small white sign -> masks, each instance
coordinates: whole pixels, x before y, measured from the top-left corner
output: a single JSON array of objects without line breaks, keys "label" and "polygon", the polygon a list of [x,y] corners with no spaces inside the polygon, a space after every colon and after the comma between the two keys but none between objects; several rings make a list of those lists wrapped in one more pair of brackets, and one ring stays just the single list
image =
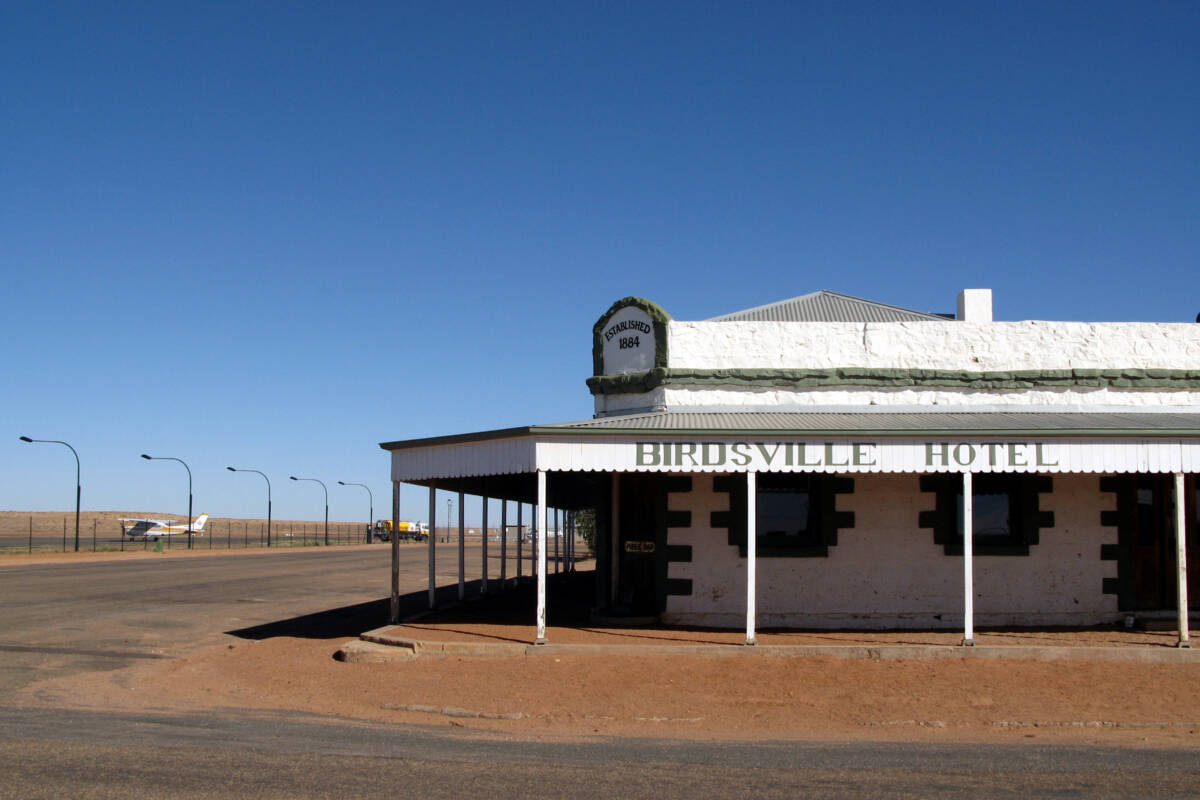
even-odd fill
[{"label": "small white sign", "polygon": [[616,312],[605,325],[601,333],[604,374],[613,375],[647,371],[655,366],[656,342],[653,321],[645,311],[635,306],[628,306]]}]

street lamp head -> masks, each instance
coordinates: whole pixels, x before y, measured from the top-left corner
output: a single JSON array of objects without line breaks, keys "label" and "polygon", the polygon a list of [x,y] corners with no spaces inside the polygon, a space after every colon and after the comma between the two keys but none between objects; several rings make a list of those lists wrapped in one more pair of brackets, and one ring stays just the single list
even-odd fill
[{"label": "street lamp head", "polygon": [[18,438],[22,441],[29,443],[33,442],[33,440],[29,437],[25,436],[21,436]]},{"label": "street lamp head", "polygon": [[152,460],[152,457],[146,454],[141,454],[141,458],[148,460]]},{"label": "street lamp head", "polygon": [[229,471],[234,472],[238,471],[237,469],[232,467],[233,466],[228,466],[227,469]]},{"label": "street lamp head", "polygon": [[294,480],[299,480],[297,477],[293,476],[289,476],[290,479],[296,481]]},{"label": "street lamp head", "polygon": [[336,482],[340,485],[346,485],[345,482],[339,480],[339,481]]}]

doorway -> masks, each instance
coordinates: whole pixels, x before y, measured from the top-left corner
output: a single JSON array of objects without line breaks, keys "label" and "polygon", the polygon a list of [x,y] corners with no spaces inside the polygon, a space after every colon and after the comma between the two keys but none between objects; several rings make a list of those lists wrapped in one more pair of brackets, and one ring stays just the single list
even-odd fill
[{"label": "doorway", "polygon": [[662,495],[658,490],[657,475],[634,473],[620,475],[618,508],[617,547],[618,575],[613,606],[614,612],[636,616],[652,616],[659,613],[658,561],[664,557],[665,535],[665,508],[660,508]]},{"label": "doorway", "polygon": [[[1174,476],[1142,474],[1128,477],[1126,487],[1118,495],[1118,514],[1120,518],[1121,557],[1119,567],[1120,572],[1129,576],[1122,604],[1122,610],[1143,611],[1174,610],[1178,607],[1175,522]],[[1190,609],[1200,608],[1200,580],[1196,574],[1198,562],[1197,483],[1195,475],[1187,475],[1184,484],[1188,588],[1188,604]]]}]

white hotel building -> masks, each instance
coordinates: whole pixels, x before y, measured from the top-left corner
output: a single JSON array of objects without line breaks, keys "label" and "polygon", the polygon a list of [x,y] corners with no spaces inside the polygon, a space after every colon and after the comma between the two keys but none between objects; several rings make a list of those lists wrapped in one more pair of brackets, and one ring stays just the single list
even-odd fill
[{"label": "white hotel building", "polygon": [[[423,485],[434,488],[565,509],[597,509],[596,608],[600,614],[655,618],[666,624],[744,628],[751,643],[758,628],[951,628],[972,644],[974,626],[1090,626],[1158,616],[1178,622],[1181,644],[1188,643],[1186,604],[1198,608],[1195,569],[1200,432],[1200,324],[992,321],[991,290],[966,290],[952,319],[823,291],[703,321],[677,321],[652,302],[630,297],[615,303],[594,326],[592,391],[596,415],[590,420],[382,444],[391,454],[396,503],[401,481]],[[544,639],[544,590],[536,622]]]}]

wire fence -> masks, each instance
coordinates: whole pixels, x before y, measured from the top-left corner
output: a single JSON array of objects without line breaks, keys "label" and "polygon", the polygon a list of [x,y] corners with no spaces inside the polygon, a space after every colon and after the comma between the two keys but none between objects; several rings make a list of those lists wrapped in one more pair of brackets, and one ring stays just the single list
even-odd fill
[{"label": "wire fence", "polygon": [[[276,521],[271,524],[269,546],[266,521],[260,520],[239,520],[209,519],[201,531],[193,533],[191,550],[233,550],[237,549],[315,547],[326,546],[326,528],[323,522]],[[0,554],[75,552],[75,515],[39,514],[26,517],[7,515],[0,519]],[[187,535],[182,533],[130,537],[123,535],[118,519],[86,519],[80,522],[78,552],[107,552],[176,551],[188,549]],[[328,526],[328,545],[357,545],[380,541],[377,533],[368,539],[369,526],[364,523],[330,522]],[[535,537],[530,533],[511,530],[502,538],[508,561],[514,561],[520,552],[519,538],[524,548],[523,558],[531,564],[535,554]],[[501,530],[490,527],[487,532],[489,561],[499,560],[502,551]],[[565,541],[552,536],[547,543],[549,560],[552,565],[559,556],[566,562],[568,550]],[[458,529],[438,527],[434,533],[436,541],[443,544],[457,543]],[[576,538],[571,548],[577,561],[594,557],[583,538]],[[476,549],[480,547],[482,532],[475,528],[465,531],[464,544]],[[401,539],[404,545],[420,543]]]},{"label": "wire fence", "polygon": [[[155,535],[152,531],[146,536],[129,537],[120,533],[119,522],[93,519],[81,521],[77,548],[73,514],[59,520],[31,517],[21,520],[7,519],[0,533],[0,553],[10,553],[100,552],[187,550],[188,534]],[[272,522],[269,533],[271,548],[305,547],[362,544],[368,543],[368,526],[361,523],[329,523],[327,530],[324,522]],[[201,531],[192,533],[191,550],[217,550],[264,548],[269,545],[266,521],[209,520]]]}]

